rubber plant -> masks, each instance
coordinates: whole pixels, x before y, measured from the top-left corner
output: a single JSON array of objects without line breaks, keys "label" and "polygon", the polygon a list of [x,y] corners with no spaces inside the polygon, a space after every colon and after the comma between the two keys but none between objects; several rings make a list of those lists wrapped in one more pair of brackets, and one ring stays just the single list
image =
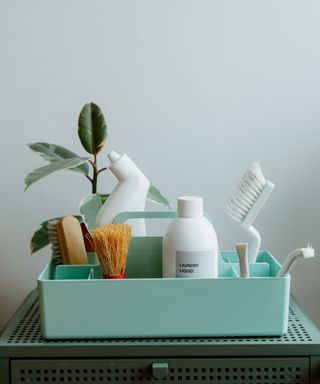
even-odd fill
[{"label": "rubber plant", "polygon": [[[89,230],[93,228],[96,215],[102,205],[109,195],[106,193],[102,194],[97,192],[98,178],[100,173],[108,170],[108,167],[98,168],[97,159],[99,155],[105,146],[107,135],[107,125],[103,114],[99,106],[92,102],[84,105],[80,113],[78,120],[78,136],[83,147],[89,156],[80,156],[66,148],[59,145],[42,142],[29,144],[30,149],[40,155],[48,164],[36,169],[27,175],[25,179],[25,190],[33,184],[56,171],[65,170],[77,172],[85,177],[91,183],[91,193],[83,198],[80,204],[80,215],[75,215],[81,223],[83,221]],[[35,253],[49,244],[48,229],[48,222],[59,219],[58,217],[43,221],[33,235],[31,240],[30,247],[31,253]],[[170,205],[168,201],[155,186],[151,184],[148,193],[147,199],[170,209]]]}]

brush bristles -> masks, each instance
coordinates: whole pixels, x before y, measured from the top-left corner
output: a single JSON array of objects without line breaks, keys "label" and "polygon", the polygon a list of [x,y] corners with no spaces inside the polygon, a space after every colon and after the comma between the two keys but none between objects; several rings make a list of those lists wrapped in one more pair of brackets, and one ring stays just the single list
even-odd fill
[{"label": "brush bristles", "polygon": [[239,183],[237,188],[231,197],[229,201],[226,206],[226,210],[228,214],[238,222],[242,222],[261,193],[266,185],[266,181],[261,171],[259,163],[253,162],[249,168],[243,176]]},{"label": "brush bristles", "polygon": [[47,225],[48,231],[48,237],[51,244],[51,256],[53,261],[55,265],[62,264],[61,254],[60,247],[60,242],[59,240],[57,226],[58,220],[55,219],[48,222],[48,227]]},{"label": "brush bristles", "polygon": [[313,247],[312,247],[308,244],[309,245],[305,248],[302,248],[302,252],[303,256],[306,260],[306,258],[311,258],[315,256],[315,252]]},{"label": "brush bristles", "polygon": [[57,254],[57,252],[60,253],[59,240],[58,234],[57,227],[58,220],[54,220],[49,222],[48,223],[48,235],[51,245],[51,247],[53,254]]},{"label": "brush bristles", "polygon": [[125,268],[129,245],[131,237],[131,226],[127,224],[109,224],[97,228],[93,231],[92,235],[95,251],[98,257],[101,266],[105,275],[115,276],[123,274]]}]

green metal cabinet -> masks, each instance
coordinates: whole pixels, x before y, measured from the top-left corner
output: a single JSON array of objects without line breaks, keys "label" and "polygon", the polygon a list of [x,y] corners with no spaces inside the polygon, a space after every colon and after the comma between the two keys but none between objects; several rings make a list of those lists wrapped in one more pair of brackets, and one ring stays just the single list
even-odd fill
[{"label": "green metal cabinet", "polygon": [[3,331],[0,340],[0,384],[55,383],[77,383],[82,384],[97,383],[150,383],[245,384],[320,384],[320,332],[292,298],[290,305],[289,329],[287,334],[281,337],[205,338],[133,339],[71,340],[44,340],[40,333],[38,300],[37,293],[33,292],[27,298]]}]

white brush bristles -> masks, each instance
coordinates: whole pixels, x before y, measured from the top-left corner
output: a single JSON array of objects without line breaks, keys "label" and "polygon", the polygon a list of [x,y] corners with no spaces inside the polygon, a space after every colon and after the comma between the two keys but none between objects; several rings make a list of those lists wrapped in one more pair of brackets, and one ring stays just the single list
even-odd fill
[{"label": "white brush bristles", "polygon": [[313,258],[315,255],[314,247],[313,249],[309,244],[306,248],[302,248],[301,250],[302,252],[303,258],[307,259],[308,258]]},{"label": "white brush bristles", "polygon": [[260,166],[258,162],[253,162],[240,181],[237,188],[231,197],[229,201],[226,206],[226,211],[232,218],[238,222],[242,222],[245,218],[252,207],[253,206],[263,190],[266,184],[266,181],[262,173]]}]

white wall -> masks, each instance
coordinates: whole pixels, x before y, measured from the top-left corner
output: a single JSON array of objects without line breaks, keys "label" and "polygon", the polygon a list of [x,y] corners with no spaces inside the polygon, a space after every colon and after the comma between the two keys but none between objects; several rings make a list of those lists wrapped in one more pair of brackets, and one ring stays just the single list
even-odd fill
[{"label": "white wall", "polygon": [[[180,194],[199,194],[204,196],[207,211],[212,215],[222,248],[231,249],[235,242],[245,240],[245,235],[224,213],[224,204],[239,178],[252,160],[259,160],[267,177],[276,183],[276,189],[255,224],[262,234],[263,248],[269,249],[281,262],[289,251],[309,242],[320,251],[319,227],[320,207],[318,193],[319,188],[320,94],[320,3],[316,1],[253,0],[217,1],[178,0],[144,1],[23,0],[7,1],[2,0],[0,14],[0,89],[1,169],[0,272],[0,326],[4,325],[22,300],[36,284],[36,278],[49,258],[48,250],[29,256],[29,239],[41,221],[62,214],[77,213],[78,202],[89,190],[89,183],[79,174],[61,172],[40,182],[24,192],[23,178],[29,171],[45,163],[27,148],[28,142],[43,141],[61,144],[83,155],[76,133],[78,114],[83,104],[92,100],[99,104],[105,113],[109,128],[108,148],[129,153],[151,179],[173,202]],[[292,282],[293,292],[315,322],[320,326],[320,258],[295,266]],[[110,191],[115,181],[110,177],[104,177],[100,184],[100,192]]]}]

